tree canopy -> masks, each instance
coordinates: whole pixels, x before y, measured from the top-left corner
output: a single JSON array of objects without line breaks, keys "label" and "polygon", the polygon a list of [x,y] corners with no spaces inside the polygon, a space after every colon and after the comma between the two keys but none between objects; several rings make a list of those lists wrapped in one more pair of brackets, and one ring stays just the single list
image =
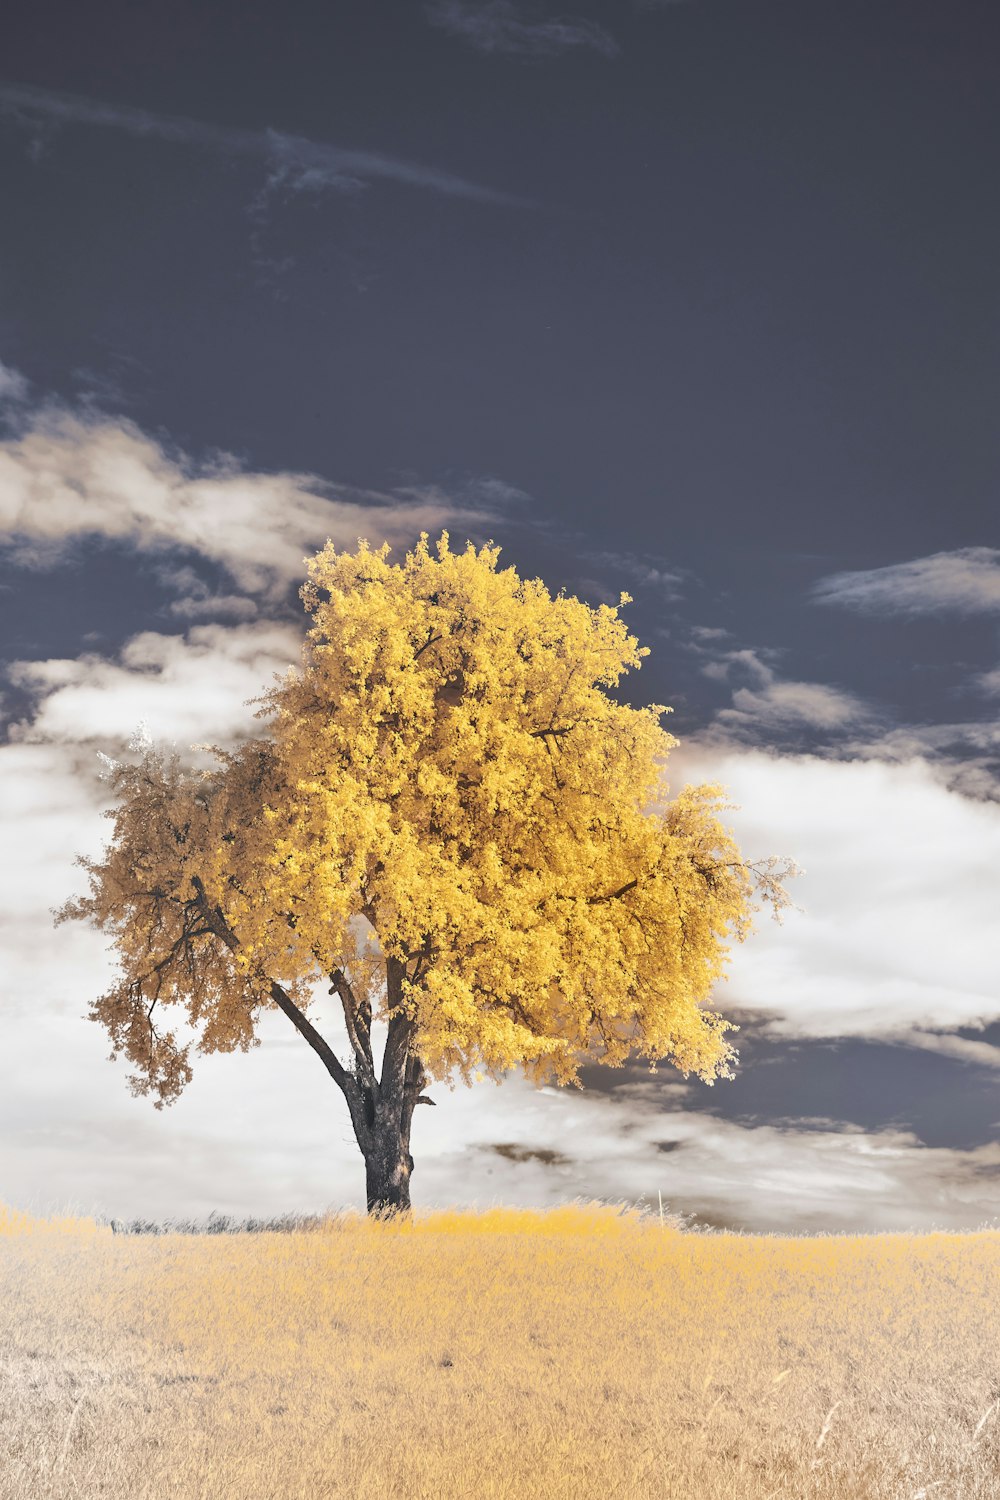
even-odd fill
[{"label": "tree canopy", "polygon": [[[112,937],[121,967],[116,982],[90,1010],[135,1068],[133,1087],[169,1104],[191,1078],[190,1053],[248,1048],[263,1010],[283,1009],[344,1092],[367,1160],[364,1131],[391,1127],[407,1162],[410,1118],[427,1082],[483,1070],[497,1081],[518,1064],[533,1082],[577,1083],[582,1062],[619,1065],[633,1052],[705,1079],[731,1076],[731,1025],[706,1005],[725,968],[728,940],[746,937],[756,904],[784,905],[786,865],[746,862],[720,818],[725,806],[718,786],[687,787],[671,798],[663,776],[673,738],[660,725],[665,707],[623,705],[608,692],[647,655],[612,606],[592,607],[500,566],[497,546],[452,552],[445,533],[431,553],[425,535],[400,565],[390,563],[388,546],[340,553],[330,543],[310,560],[302,597],[310,618],[301,664],[256,701],[267,732],[230,750],[213,747],[212,767],[194,771],[152,749],[111,769],[113,835],[101,861],[83,860],[91,890],[56,915],[91,920]],[[341,1000],[352,1056],[343,1066],[310,1017],[320,981]],[[376,1077],[370,1037],[373,1018],[389,1025],[382,1080]],[[195,1028],[197,1043],[183,1042],[159,1020],[172,1006]]]}]

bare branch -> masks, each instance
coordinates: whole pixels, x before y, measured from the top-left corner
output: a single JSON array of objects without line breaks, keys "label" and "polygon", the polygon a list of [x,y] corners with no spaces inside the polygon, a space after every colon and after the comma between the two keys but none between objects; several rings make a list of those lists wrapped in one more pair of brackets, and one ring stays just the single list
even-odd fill
[{"label": "bare branch", "polygon": [[[269,996],[288,1018],[320,1058],[330,1075],[346,1095],[350,1104],[356,1091],[356,1084],[328,1044],[278,982],[258,973],[259,978],[269,985]],[[233,952],[238,951],[241,945],[237,936],[228,925],[220,907],[210,907],[203,883],[198,875],[194,875],[191,882],[198,894],[198,905],[207,924],[215,935]]]},{"label": "bare branch", "polygon": [[330,993],[337,993],[341,1000],[347,1030],[360,1075],[367,1086],[375,1087],[375,1077],[371,1041],[371,1010],[367,1002],[359,1002],[345,973],[339,968],[331,971],[330,978],[332,982]]}]

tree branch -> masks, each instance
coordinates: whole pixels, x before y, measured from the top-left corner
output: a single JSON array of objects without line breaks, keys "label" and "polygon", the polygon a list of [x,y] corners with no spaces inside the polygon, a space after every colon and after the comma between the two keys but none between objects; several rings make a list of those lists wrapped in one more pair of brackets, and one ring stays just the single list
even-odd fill
[{"label": "tree branch", "polygon": [[620,887],[616,890],[608,894],[588,897],[588,904],[600,904],[612,901],[618,899],[637,887],[639,882],[638,878],[634,878]]},{"label": "tree branch", "polygon": [[345,973],[339,967],[330,973],[332,984],[331,993],[337,993],[341,1000],[348,1034],[361,1076],[367,1086],[374,1087],[375,1081],[370,1029],[371,1023],[370,1006],[358,1002],[351,985]]},{"label": "tree branch", "polygon": [[[261,973],[259,977],[269,984],[270,997],[315,1051],[331,1076],[347,1097],[353,1117],[357,1085],[325,1040],[278,982]],[[207,926],[233,953],[237,952],[241,946],[239,939],[228,925],[220,907],[211,908],[200,876],[194,875],[191,881],[198,895],[197,905]]]},{"label": "tree branch", "polygon": [[428,635],[428,639],[424,643],[414,654],[413,661],[418,660],[425,650],[445,638],[443,635],[434,635],[432,630]]}]

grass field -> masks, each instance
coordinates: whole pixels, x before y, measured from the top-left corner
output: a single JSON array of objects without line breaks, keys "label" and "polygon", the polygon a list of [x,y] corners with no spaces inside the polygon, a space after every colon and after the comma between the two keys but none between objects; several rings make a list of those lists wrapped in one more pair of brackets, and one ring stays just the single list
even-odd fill
[{"label": "grass field", "polygon": [[517,1500],[652,1500],[999,1500],[1000,1483],[1000,1232],[789,1238],[692,1233],[624,1209],[577,1204],[545,1213],[501,1209],[418,1215],[408,1224],[343,1217],[288,1232],[119,1234],[86,1220],[36,1221],[0,1208],[0,1500],[103,1496],[113,1500],[322,1500],[326,1497]]}]

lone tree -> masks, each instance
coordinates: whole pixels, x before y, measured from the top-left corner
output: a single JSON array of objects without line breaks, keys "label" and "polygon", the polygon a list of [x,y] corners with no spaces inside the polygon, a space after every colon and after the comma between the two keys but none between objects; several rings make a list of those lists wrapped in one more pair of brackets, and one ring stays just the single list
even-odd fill
[{"label": "lone tree", "polygon": [[[362,541],[354,555],[328,545],[311,560],[301,594],[311,618],[301,665],[256,701],[269,732],[230,752],[211,746],[214,768],[198,772],[147,747],[136,763],[111,763],[113,836],[101,860],[78,859],[89,873],[90,895],[65,903],[55,920],[86,919],[113,937],[120,977],[89,1011],[134,1066],[132,1093],[156,1095],[156,1108],[175,1101],[192,1076],[189,1049],[159,1019],[173,1005],[197,1031],[199,1053],[249,1049],[262,1012],[278,1008],[315,1052],[346,1099],[366,1168],[369,1212],[409,1210],[411,1117],[429,1082],[481,1068],[497,1082],[518,1063],[533,1082],[578,1083],[581,1060],[619,1066],[632,1050],[704,1078],[731,1077],[730,1023],[701,1006],[724,971],[726,938],[744,939],[760,900],[782,909],[789,864],[745,862],[720,820],[720,788],[687,788],[668,802],[662,762],[676,741],[659,726],[664,707],[624,707],[606,692],[645,655],[611,606],[592,607],[498,568],[499,547],[450,552],[446,532],[431,555],[425,536],[400,566]],[[308,1015],[319,981],[341,1000],[352,1056],[344,1065]],[[388,1025],[380,1076],[372,1054],[372,1018]]]}]

